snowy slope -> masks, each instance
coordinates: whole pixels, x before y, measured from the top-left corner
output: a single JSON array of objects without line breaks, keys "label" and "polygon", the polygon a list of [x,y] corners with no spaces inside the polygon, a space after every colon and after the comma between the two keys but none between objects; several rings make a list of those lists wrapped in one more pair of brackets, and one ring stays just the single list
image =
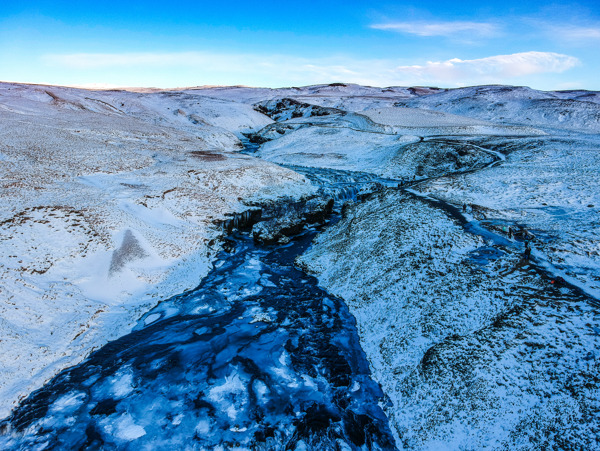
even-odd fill
[{"label": "snowy slope", "polygon": [[[314,190],[302,176],[263,161],[230,152],[241,145],[235,134],[272,121],[246,105],[203,98],[192,99],[187,95],[149,94],[105,91],[99,92],[53,87],[0,84],[0,190],[3,202],[0,214],[0,338],[1,347],[0,416],[4,416],[19,397],[25,395],[65,367],[82,360],[90,351],[130,330],[140,316],[159,300],[194,287],[208,271],[221,233],[217,223],[232,212],[245,210],[244,202],[269,202],[286,195],[295,198],[310,194]],[[207,117],[195,123],[188,119],[195,114]]]},{"label": "snowy slope", "polygon": [[513,221],[521,224],[538,236],[534,242],[536,255],[550,265],[556,273],[576,284],[592,295],[600,299],[600,145],[600,140],[587,137],[546,137],[531,139],[513,138],[500,143],[496,138],[489,142],[485,138],[478,141],[479,146],[492,147],[509,153],[503,165],[474,173],[440,178],[419,186],[420,190],[458,205],[464,202],[482,207],[481,217]]},{"label": "snowy slope", "polygon": [[[541,92],[526,88],[493,86],[429,92],[422,96],[414,95],[386,104],[379,98],[357,95],[354,100],[292,96],[296,101],[337,108],[337,113],[314,117],[309,106],[288,105],[265,113],[278,120],[255,135],[262,144],[258,154],[272,161],[303,166],[364,171],[393,178],[418,181],[413,189],[446,202],[434,203],[391,191],[344,210],[345,218],[318,238],[298,263],[317,276],[323,287],[345,299],[356,318],[362,344],[376,378],[392,400],[386,411],[401,449],[481,449],[598,448],[597,421],[600,410],[597,382],[600,378],[597,354],[599,324],[596,310],[600,296],[599,212],[600,175],[597,94],[588,92]],[[508,239],[507,228],[532,234],[533,265],[522,259],[523,240]],[[453,216],[467,203],[470,230]],[[354,105],[355,111],[344,110],[344,105]],[[370,119],[362,122],[352,119],[360,116]]]},{"label": "snowy slope", "polygon": [[218,98],[253,104],[275,99],[291,98],[301,102],[324,107],[340,108],[346,111],[357,112],[378,107],[392,106],[395,102],[442,91],[437,88],[420,88],[388,87],[384,88],[363,86],[353,84],[331,83],[333,84],[272,89],[262,88],[234,87],[205,87],[193,89],[188,89],[184,92],[197,92]]},{"label": "snowy slope", "polygon": [[[376,195],[363,204],[345,208],[345,219],[322,235],[300,262],[331,292],[344,297],[355,315],[362,343],[375,376],[392,401],[387,410],[399,447],[425,449],[597,448],[599,361],[596,354],[600,325],[593,298],[600,294],[599,204],[600,94],[587,91],[543,92],[521,87],[489,86],[443,90],[435,88],[381,88],[342,84],[281,88],[205,87],[176,90],[137,89],[94,91],[3,83],[0,87],[0,327],[1,348],[0,417],[18,400],[63,368],[77,362],[95,348],[124,333],[157,301],[194,286],[207,272],[219,244],[219,221],[256,203],[311,195],[316,189],[303,176],[270,163],[361,171],[413,183],[413,191],[443,200],[441,204],[396,190]],[[533,232],[533,266],[521,260],[522,242],[508,239],[507,226]],[[260,145],[255,158],[237,153],[246,137]],[[486,239],[466,227],[455,209],[469,203],[466,218]],[[571,284],[560,287],[549,282],[559,274]],[[496,239],[482,232],[492,230]]]},{"label": "snowy slope", "polygon": [[300,258],[300,264],[317,276],[324,287],[345,299],[356,318],[362,345],[369,359],[375,379],[381,383],[391,402],[386,408],[399,449],[547,449],[551,448],[590,449],[599,445],[595,430],[600,409],[597,385],[600,376],[595,349],[600,345],[597,311],[578,294],[568,289],[555,287],[520,259],[520,247],[515,241],[495,248],[478,236],[466,233],[454,219],[428,203],[398,192],[379,195],[367,202],[347,210],[345,218],[317,238],[312,248]]},{"label": "snowy slope", "polygon": [[429,177],[447,173],[452,166],[455,171],[473,169],[490,162],[490,153],[472,146],[461,149],[451,144],[441,145],[434,142],[435,137],[448,135],[455,136],[491,135],[508,136],[538,136],[546,134],[536,128],[521,126],[508,126],[445,113],[407,108],[374,108],[360,113],[351,113],[336,109],[316,107],[289,99],[258,104],[258,109],[279,121],[264,128],[253,136],[254,141],[265,142],[257,154],[262,158],[281,164],[362,171],[395,178]]}]

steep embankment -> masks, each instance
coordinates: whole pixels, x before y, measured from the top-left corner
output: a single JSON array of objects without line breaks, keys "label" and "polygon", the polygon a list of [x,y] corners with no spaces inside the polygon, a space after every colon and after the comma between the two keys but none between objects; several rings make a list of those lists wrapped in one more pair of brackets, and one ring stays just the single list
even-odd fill
[{"label": "steep embankment", "polygon": [[424,201],[400,192],[387,192],[346,210],[346,217],[317,238],[312,248],[298,260],[302,266],[315,274],[329,291],[344,298],[357,319],[361,342],[371,364],[374,378],[381,383],[391,402],[386,410],[399,446],[407,449],[552,447],[557,446],[592,448],[598,446],[595,432],[600,405],[597,389],[600,373],[594,349],[600,345],[597,312],[582,297],[568,288],[555,286],[538,274],[532,266],[521,261],[520,245],[512,243],[492,246],[479,237],[465,232],[458,222]]}]

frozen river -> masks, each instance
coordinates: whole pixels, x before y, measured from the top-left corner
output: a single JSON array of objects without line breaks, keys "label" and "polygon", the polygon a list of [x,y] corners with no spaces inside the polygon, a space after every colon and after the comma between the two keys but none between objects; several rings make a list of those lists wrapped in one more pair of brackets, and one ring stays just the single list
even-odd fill
[{"label": "frozen river", "polygon": [[[63,372],[28,398],[1,424],[0,449],[166,449],[357,449],[394,449],[393,439],[379,403],[386,403],[381,389],[370,377],[368,362],[360,346],[354,320],[343,301],[320,289],[315,278],[294,267],[294,259],[306,250],[318,230],[310,227],[286,245],[256,245],[248,232],[236,232],[229,236],[214,269],[195,290],[165,301],[144,316],[133,332],[101,348],[80,364]],[[330,193],[346,196],[355,194],[357,189],[350,176],[329,189]],[[327,185],[328,171],[314,171],[313,178]]]}]

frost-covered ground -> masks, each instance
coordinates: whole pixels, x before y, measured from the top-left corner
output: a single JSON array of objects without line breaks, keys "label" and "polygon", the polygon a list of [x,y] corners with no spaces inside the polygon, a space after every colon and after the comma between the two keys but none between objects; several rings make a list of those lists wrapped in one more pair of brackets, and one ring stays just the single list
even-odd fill
[{"label": "frost-covered ground", "polygon": [[494,219],[522,224],[535,235],[534,244],[534,255],[555,272],[600,299],[600,140],[596,136],[560,137],[499,140],[497,138],[478,141],[478,145],[492,147],[507,153],[506,161],[495,167],[467,174],[444,177],[423,183],[417,189],[459,205],[465,202],[474,205],[479,218],[489,218],[494,226]]},{"label": "frost-covered ground", "polygon": [[[521,87],[489,86],[448,90],[433,88],[379,88],[339,84],[271,89],[220,87],[162,91],[151,89],[104,91],[10,84],[0,84],[0,168],[3,205],[0,216],[0,343],[3,349],[0,418],[23,396],[61,369],[80,360],[94,348],[125,333],[156,302],[198,284],[219,247],[217,222],[246,205],[311,195],[315,189],[302,175],[264,161],[297,166],[366,172],[412,184],[413,193],[388,189],[359,205],[344,208],[344,220],[320,236],[300,262],[328,290],[345,298],[357,319],[357,327],[375,379],[380,382],[392,402],[386,408],[399,448],[599,448],[599,319],[596,311],[600,287],[600,185],[600,103],[598,93],[583,91],[543,92]],[[533,233],[533,262],[522,262],[523,242],[508,237],[508,227]],[[259,147],[254,158],[237,153],[245,136]],[[569,284],[550,283],[560,274]],[[463,217],[458,211],[465,202],[470,207]]]},{"label": "frost-covered ground", "polygon": [[423,108],[480,119],[511,124],[524,124],[563,130],[575,130],[588,133],[600,133],[600,96],[598,92],[580,91],[544,92],[525,87],[493,86],[480,86],[449,90],[429,96],[422,96],[398,102],[394,105],[416,108]]},{"label": "frost-covered ground", "polygon": [[[263,143],[257,155],[274,162],[293,165],[362,171],[402,180],[422,180],[419,190],[458,205],[475,204],[478,219],[502,220],[504,228],[511,224],[538,232],[534,254],[554,272],[595,296],[600,296],[600,153],[600,106],[597,93],[584,91],[544,92],[522,87],[490,86],[446,90],[390,88],[380,89],[350,85],[300,88],[294,97],[259,102],[258,109],[276,120],[253,136],[254,141]],[[383,99],[391,106],[381,107]]]},{"label": "frost-covered ground", "polygon": [[[315,274],[326,289],[346,299],[357,320],[362,343],[374,373],[393,403],[387,410],[399,447],[411,449],[536,448],[597,448],[600,425],[598,343],[600,325],[597,310],[600,284],[599,179],[600,132],[598,94],[586,92],[547,93],[524,88],[494,86],[451,90],[400,91],[335,98],[306,93],[287,100],[262,102],[261,109],[278,121],[255,134],[263,159],[303,166],[363,171],[414,183],[411,189],[434,200],[392,191],[358,205],[345,209],[346,218],[315,240],[314,247],[298,261],[307,270]],[[532,234],[532,264],[522,260],[524,230]],[[464,218],[459,214],[463,204],[469,204]],[[508,226],[519,236],[509,240]]]},{"label": "frost-covered ground", "polygon": [[[283,99],[283,101],[271,101],[259,104],[259,109],[277,120],[251,137],[256,142],[263,143],[258,153],[262,158],[278,163],[305,166],[364,171],[388,177],[403,178],[415,176],[420,178],[477,168],[490,162],[490,155],[498,156],[492,151],[473,146],[455,145],[445,137],[478,136],[544,136],[545,132],[532,127],[498,124],[445,113],[405,108],[375,108],[356,113],[330,108],[320,108],[296,101]],[[440,137],[447,141],[440,144]]]},{"label": "frost-covered ground", "polygon": [[597,350],[600,343],[599,312],[586,299],[568,288],[551,284],[549,279],[542,278],[529,263],[521,260],[521,243],[500,238],[491,243],[479,236],[465,233],[459,222],[425,201],[399,192],[388,192],[347,210],[346,218],[317,238],[312,249],[300,259],[301,265],[314,272],[329,291],[344,298],[357,319],[362,344],[377,379],[393,402],[386,410],[399,447],[409,449],[546,449],[550,448],[593,449],[599,447],[598,434],[600,407],[600,357]]},{"label": "frost-covered ground", "polygon": [[244,202],[268,202],[286,196],[298,198],[315,190],[302,176],[269,163],[232,152],[242,146],[236,134],[269,124],[272,120],[244,104],[174,93],[98,92],[52,87],[0,84],[0,94],[0,286],[0,417],[5,416],[20,396],[27,394],[61,369],[79,361],[92,350],[128,331],[140,316],[160,300],[196,286],[209,269],[218,246],[219,228],[216,223],[232,212],[245,210]]}]

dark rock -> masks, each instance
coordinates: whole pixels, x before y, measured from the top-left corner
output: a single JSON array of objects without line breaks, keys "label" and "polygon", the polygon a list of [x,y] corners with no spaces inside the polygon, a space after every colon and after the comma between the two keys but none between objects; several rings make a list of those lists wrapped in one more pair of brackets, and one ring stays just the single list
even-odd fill
[{"label": "dark rock", "polygon": [[245,134],[245,135],[250,143],[260,145],[265,143],[269,141],[271,139],[269,139],[264,136],[257,133],[247,133],[249,134]]},{"label": "dark rock", "polygon": [[264,114],[277,121],[284,120],[291,118],[308,117],[319,117],[333,115],[343,115],[347,114],[343,110],[304,103],[289,98],[271,100],[254,105],[254,109]]},{"label": "dark rock", "polygon": [[284,243],[288,242],[290,237],[301,232],[306,224],[320,224],[324,222],[331,213],[333,209],[334,202],[332,198],[325,198],[317,197],[308,200],[294,203],[274,205],[269,207],[265,207],[263,211],[263,215],[266,219],[254,225],[252,229],[252,234],[255,241],[260,243],[267,244]]},{"label": "dark rock", "polygon": [[284,218],[283,220],[273,219],[255,224],[252,230],[252,234],[255,241],[264,244],[285,243],[289,241],[289,236],[299,233],[303,228],[304,224],[299,221],[294,221],[289,218]]},{"label": "dark rock", "polygon": [[262,210],[254,208],[255,209],[249,209],[240,213],[235,213],[229,218],[221,222],[221,227],[225,232],[230,233],[235,229],[241,230],[242,229],[248,229],[254,224],[261,220],[262,214]]},{"label": "dark rock", "polygon": [[332,198],[324,199],[320,198],[316,198],[310,200],[306,202],[304,217],[307,223],[323,223],[332,212],[333,211],[334,201]]},{"label": "dark rock", "polygon": [[354,202],[352,201],[346,201],[342,206],[341,210],[341,214],[342,218],[346,218],[347,217],[350,210],[354,204]]},{"label": "dark rock", "polygon": [[90,411],[90,415],[103,415],[107,416],[112,414],[116,412],[117,401],[113,399],[106,399],[101,401]]}]

